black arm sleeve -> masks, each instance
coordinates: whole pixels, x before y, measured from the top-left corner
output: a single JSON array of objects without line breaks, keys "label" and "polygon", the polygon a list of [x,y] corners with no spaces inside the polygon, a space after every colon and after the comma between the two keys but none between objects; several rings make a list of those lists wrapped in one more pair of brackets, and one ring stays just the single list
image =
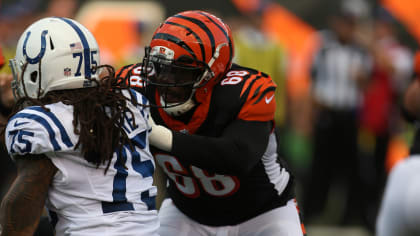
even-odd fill
[{"label": "black arm sleeve", "polygon": [[268,144],[268,140],[272,127],[272,122],[263,122],[236,120],[228,126],[220,137],[208,137],[196,135],[189,135],[178,132],[173,132],[173,145],[172,152],[176,157],[188,162],[195,166],[219,173],[226,173],[239,175],[250,171],[262,157]]}]

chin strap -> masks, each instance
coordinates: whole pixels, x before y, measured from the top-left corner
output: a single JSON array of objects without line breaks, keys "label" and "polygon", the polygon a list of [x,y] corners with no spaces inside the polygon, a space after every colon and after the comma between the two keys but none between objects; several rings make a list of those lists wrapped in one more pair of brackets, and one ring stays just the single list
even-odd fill
[{"label": "chin strap", "polygon": [[[168,107],[164,108],[163,108],[166,113],[172,116],[178,116],[183,114],[187,112],[193,108],[196,104],[193,100],[191,96],[187,101],[179,105],[174,106],[170,106],[173,104],[167,103]],[[161,98],[161,104],[165,104],[162,97]],[[195,90],[191,93],[194,94]]]},{"label": "chin strap", "polygon": [[164,151],[170,152],[172,150],[172,146],[173,138],[172,131],[165,127],[160,125],[156,125],[152,118],[150,114],[149,113],[149,117],[148,121],[149,125],[151,128],[151,130],[149,134],[149,141],[150,145],[154,146]]}]

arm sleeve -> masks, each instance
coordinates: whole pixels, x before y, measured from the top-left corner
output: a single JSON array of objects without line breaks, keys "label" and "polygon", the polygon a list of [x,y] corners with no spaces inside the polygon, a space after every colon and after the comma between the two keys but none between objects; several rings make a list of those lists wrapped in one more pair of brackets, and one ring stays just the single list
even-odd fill
[{"label": "arm sleeve", "polygon": [[218,173],[230,173],[241,174],[249,172],[262,157],[268,144],[268,138],[272,128],[272,121],[264,122],[252,121],[236,120],[228,126],[220,137],[207,137],[195,135],[189,135],[178,132],[173,132],[173,145],[172,154],[190,163],[195,166],[208,169]]}]

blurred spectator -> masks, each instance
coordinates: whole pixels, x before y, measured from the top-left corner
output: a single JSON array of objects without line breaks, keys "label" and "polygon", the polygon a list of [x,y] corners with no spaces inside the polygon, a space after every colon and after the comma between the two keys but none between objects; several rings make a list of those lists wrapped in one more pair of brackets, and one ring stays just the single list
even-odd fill
[{"label": "blurred spectator", "polygon": [[313,158],[309,180],[306,186],[303,207],[306,222],[310,223],[324,211],[330,190],[339,188],[346,194],[343,209],[336,208],[336,212],[342,210],[342,215],[338,216],[341,223],[350,223],[360,212],[360,201],[362,197],[359,193],[360,182],[359,173],[359,164],[357,156],[357,135],[358,121],[357,112],[359,108],[363,87],[367,82],[371,67],[371,60],[368,54],[355,42],[354,33],[361,16],[365,16],[366,12],[364,2],[358,1],[343,1],[338,9],[334,9],[329,22],[329,28],[321,31],[319,37],[321,45],[314,58],[312,72],[313,124]]},{"label": "blurred spectator", "polygon": [[[12,106],[14,101],[12,92],[11,88],[12,74],[3,72],[3,69],[7,63],[2,53],[2,49],[0,45],[0,125],[5,125],[7,121],[7,118],[11,111]],[[16,174],[16,168],[15,166],[8,156],[7,152],[4,145],[0,145],[0,187],[0,199],[2,199],[9,186],[10,186]],[[4,138],[2,133],[0,143],[4,143]]]},{"label": "blurred spectator", "polygon": [[[24,26],[20,28],[17,26],[26,25],[26,17],[16,18],[15,20],[15,16],[22,16],[31,14],[32,9],[40,1],[27,1],[23,0],[18,2],[6,1],[0,2],[0,81],[0,125],[4,126],[11,111],[14,101],[11,86],[12,76],[8,65],[8,61],[14,53],[14,49],[21,30]],[[0,151],[0,200],[5,195],[7,190],[12,183],[16,175],[16,167],[9,157],[4,145],[4,134],[0,135],[1,140]]]},{"label": "blurred spectator", "polygon": [[283,144],[282,138],[284,129],[286,124],[287,111],[286,70],[286,53],[285,48],[282,48],[280,44],[269,37],[262,29],[261,25],[264,12],[270,1],[259,1],[253,8],[244,9],[240,7],[240,4],[236,3],[238,8],[241,12],[240,16],[235,18],[231,22],[234,40],[235,52],[234,62],[246,67],[258,69],[265,73],[270,75],[277,86],[275,93],[276,104],[275,119],[275,123],[277,130],[277,134],[280,135],[280,144]]},{"label": "blurred spectator", "polygon": [[50,0],[49,4],[47,6],[46,12],[43,14],[46,16],[51,16],[62,17],[73,18],[79,5],[79,0]]},{"label": "blurred spectator", "polygon": [[[14,52],[14,48],[17,40],[24,28],[26,28],[32,22],[45,16],[52,16],[73,18],[76,11],[82,0],[50,0],[46,1],[36,0],[21,0],[19,1],[4,1],[0,2],[0,41],[3,47],[11,47],[10,51]],[[9,49],[5,50],[9,52]]]},{"label": "blurred spectator", "polygon": [[[380,8],[376,11],[375,15],[372,33],[366,32],[357,36],[369,51],[373,58],[373,69],[371,79],[364,92],[363,100],[360,117],[359,153],[362,167],[361,177],[363,182],[362,189],[364,196],[362,204],[364,211],[364,218],[369,227],[373,230],[376,217],[379,200],[382,193],[386,178],[385,165],[385,161],[389,147],[390,139],[401,132],[402,128],[402,121],[398,107],[399,101],[403,93],[410,81],[412,73],[412,54],[407,47],[403,46],[398,40],[394,28],[395,20],[384,8]],[[365,37],[372,34],[372,37]]]}]

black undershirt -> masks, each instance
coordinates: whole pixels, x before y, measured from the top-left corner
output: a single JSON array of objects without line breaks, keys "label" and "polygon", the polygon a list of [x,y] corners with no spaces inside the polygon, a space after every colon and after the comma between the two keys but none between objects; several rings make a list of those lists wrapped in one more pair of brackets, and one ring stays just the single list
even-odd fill
[{"label": "black undershirt", "polygon": [[236,120],[226,127],[221,137],[208,137],[197,135],[191,135],[173,131],[173,147],[171,153],[195,166],[222,174],[225,173],[241,175],[246,173],[251,170],[263,155],[267,147],[269,135],[272,129],[272,122],[266,122],[248,121],[240,120]]}]

